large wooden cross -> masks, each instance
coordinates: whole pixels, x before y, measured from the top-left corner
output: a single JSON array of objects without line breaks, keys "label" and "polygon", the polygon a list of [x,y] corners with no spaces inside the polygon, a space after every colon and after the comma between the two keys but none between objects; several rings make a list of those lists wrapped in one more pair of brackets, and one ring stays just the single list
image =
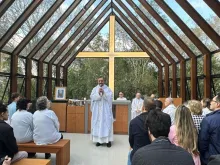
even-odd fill
[{"label": "large wooden cross", "polygon": [[80,58],[109,58],[109,85],[110,89],[114,92],[114,62],[115,58],[119,57],[136,58],[145,58],[150,56],[145,52],[115,52],[115,16],[110,16],[109,39],[110,39],[109,46],[109,52],[81,52],[75,57]]}]

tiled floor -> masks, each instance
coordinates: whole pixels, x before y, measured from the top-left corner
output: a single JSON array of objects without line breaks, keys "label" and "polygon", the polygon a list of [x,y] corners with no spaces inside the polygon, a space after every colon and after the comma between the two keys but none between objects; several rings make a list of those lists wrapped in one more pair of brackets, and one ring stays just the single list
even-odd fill
[{"label": "tiled floor", "polygon": [[[129,149],[128,136],[126,135],[114,135],[114,141],[111,148],[108,148],[105,146],[96,147],[95,144],[92,143],[90,139],[90,135],[88,134],[80,134],[64,133],[64,139],[70,139],[71,141],[71,159],[69,165],[126,165],[127,163],[127,156]],[[52,164],[50,165],[55,165],[55,155],[52,154]],[[44,158],[44,154],[37,154],[37,158]]]}]

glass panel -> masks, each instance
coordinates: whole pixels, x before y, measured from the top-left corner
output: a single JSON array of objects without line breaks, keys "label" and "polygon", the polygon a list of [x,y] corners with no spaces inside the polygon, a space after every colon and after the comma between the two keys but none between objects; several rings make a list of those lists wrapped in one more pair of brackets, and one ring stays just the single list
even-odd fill
[{"label": "glass panel", "polygon": [[25,78],[17,78],[17,92],[21,94],[23,97],[25,94]]},{"label": "glass panel", "polygon": [[179,78],[180,78],[180,64],[178,63],[176,67],[177,67],[176,70],[176,77]]},{"label": "glass panel", "polygon": [[192,61],[188,60],[186,62],[186,77],[191,77],[191,62]]},{"label": "glass panel", "polygon": [[24,11],[28,6],[31,2],[33,0],[16,0],[7,10],[1,18],[0,21],[0,39],[12,25]]},{"label": "glass panel", "polygon": [[191,98],[191,80],[187,80],[186,89],[186,100],[190,100]]},{"label": "glass panel", "polygon": [[43,77],[47,77],[48,75],[48,64],[43,63]]},{"label": "glass panel", "polygon": [[213,93],[213,98],[218,92],[219,94],[220,88],[220,78],[213,78],[213,85],[216,93],[214,95]]},{"label": "glass panel", "polygon": [[13,51],[15,47],[19,46],[18,45],[30,31],[38,22],[42,17],[48,10],[53,4],[56,1],[54,0],[44,0],[30,16],[17,31],[8,42],[6,45],[7,46],[10,48],[10,51]]},{"label": "glass panel", "polygon": [[220,23],[220,19],[210,7],[202,0],[188,0],[188,1],[199,14],[203,17],[216,32],[220,35],[220,27],[218,26]]},{"label": "glass panel", "polygon": [[172,78],[173,76],[172,69],[172,65],[170,65],[169,68],[169,78]]},{"label": "glass panel", "polygon": [[56,84],[55,86],[56,82],[55,80],[52,80],[52,96],[55,96],[55,88]]},{"label": "glass panel", "polygon": [[[38,32],[31,40],[22,51],[20,54],[20,55],[25,56],[27,56],[31,51],[40,41],[47,33],[53,26],[71,4],[70,1],[64,1],[62,4],[53,14],[43,26]],[[52,42],[54,40],[53,38],[57,36],[55,31],[55,33],[51,36],[52,38],[52,41],[50,38],[48,42]],[[60,28],[63,27],[63,23],[60,27]]]},{"label": "glass panel", "polygon": [[43,95],[46,96],[47,96],[47,87],[48,85],[47,80],[48,79],[44,78],[43,83]]},{"label": "glass panel", "polygon": [[101,52],[108,52],[109,50],[109,22],[107,22],[107,23],[101,30],[90,42],[85,48],[83,51],[88,52],[96,52],[94,51]]},{"label": "glass panel", "polygon": [[54,65],[52,65],[52,77],[55,78],[56,78],[56,66]]},{"label": "glass panel", "polygon": [[60,78],[63,79],[63,67],[60,67]]},{"label": "glass panel", "polygon": [[212,60],[211,58],[212,64],[212,75],[219,74],[220,74],[220,52],[217,53],[213,55],[212,56]]},{"label": "glass panel", "polygon": [[38,62],[37,61],[33,61],[32,59],[32,74],[33,76],[37,76],[38,74]]},{"label": "glass panel", "polygon": [[0,72],[10,73],[10,72],[11,64],[10,66],[11,62],[11,56],[7,54],[3,53],[0,52]]},{"label": "glass panel", "polygon": [[36,78],[32,78],[31,81],[31,100],[36,100],[37,94],[37,79]]},{"label": "glass panel", "polygon": [[203,99],[204,95],[204,91],[203,93],[204,89],[204,79],[198,79],[198,86],[197,84],[198,89],[198,93],[197,96],[198,94],[198,98],[199,100]]},{"label": "glass panel", "polygon": [[177,80],[177,98],[180,97],[180,82],[181,81]]},{"label": "glass panel", "polygon": [[[0,98],[4,103],[8,104],[8,102],[10,98],[10,78],[5,76],[0,76],[0,83],[1,81],[0,86]],[[4,95],[4,91],[5,91],[5,95]],[[3,94],[4,96],[3,98]]]},{"label": "glass panel", "polygon": [[169,81],[169,94],[171,98],[172,95],[172,81]]},{"label": "glass panel", "polygon": [[162,78],[164,81],[165,77],[165,67],[163,67],[162,70],[163,74],[162,72]]},{"label": "glass panel", "polygon": [[204,45],[205,44],[210,51],[213,51],[219,48],[215,45],[215,44],[204,32],[195,22],[179,5],[176,1],[165,0],[165,1],[170,8],[179,16],[182,20],[194,33],[201,41],[201,43],[202,41]]},{"label": "glass panel", "polygon": [[203,75],[204,73],[204,57],[200,57],[202,58],[197,58],[197,75]]},{"label": "glass panel", "polygon": [[26,74],[25,70],[26,66],[26,59],[22,58],[18,58],[18,74],[25,75]]}]

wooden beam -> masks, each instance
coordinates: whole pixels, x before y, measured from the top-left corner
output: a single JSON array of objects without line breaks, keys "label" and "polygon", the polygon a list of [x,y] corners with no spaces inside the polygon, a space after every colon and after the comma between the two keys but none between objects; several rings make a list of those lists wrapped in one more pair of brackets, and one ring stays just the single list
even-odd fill
[{"label": "wooden beam", "polygon": [[12,54],[16,54],[19,55],[19,54],[25,47],[30,41],[37,33],[41,28],[48,20],[59,7],[64,1],[65,0],[58,0],[60,1],[56,1],[50,8],[42,17],[31,30],[19,44],[14,50],[12,53]]},{"label": "wooden beam", "polygon": [[158,67],[158,97],[161,98],[163,97],[163,71],[162,67]]},{"label": "wooden beam", "polygon": [[39,97],[43,95],[43,68],[44,70],[43,66],[43,62],[39,61],[38,62],[38,71],[37,86],[37,97]]},{"label": "wooden beam", "polygon": [[[115,10],[128,25],[137,35],[146,45],[148,47],[154,52],[155,56],[157,56],[158,59],[165,65],[167,64],[168,65],[166,61],[164,59],[156,50],[143,36],[139,31],[127,18],[120,10],[117,9],[119,8],[114,8]],[[114,7],[115,7],[114,3],[113,6]]]},{"label": "wooden beam", "polygon": [[128,57],[145,58],[150,56],[145,52],[114,52],[114,54],[112,54],[108,52],[80,52],[79,54],[78,52],[77,58],[108,58],[110,54],[113,57]]},{"label": "wooden beam", "polygon": [[165,83],[165,97],[169,97],[170,96],[169,91],[169,65],[166,65],[164,66],[165,70],[165,79],[164,77]]},{"label": "wooden beam", "polygon": [[174,40],[184,51],[189,57],[195,57],[195,55],[190,49],[179,37],[170,27],[161,17],[145,0],[139,0],[140,2],[143,6],[152,16],[153,17],[157,20],[160,25],[164,27],[164,28],[167,32]]},{"label": "wooden beam", "polygon": [[161,65],[154,57],[145,47],[140,41],[133,33],[120,19],[116,16],[116,20],[127,33],[128,34],[129,34],[132,39],[136,42],[139,47],[149,55],[151,59],[155,64],[158,68],[162,66]]},{"label": "wooden beam", "polygon": [[[110,15],[105,18],[105,19],[96,29],[84,43],[78,50],[76,53],[74,53],[67,63],[66,65],[67,69],[75,59],[79,52],[83,51],[84,49],[89,43],[98,33],[104,26],[109,20],[109,17]],[[77,43],[74,44],[71,49],[79,45],[81,41],[78,40]],[[87,36],[87,33],[86,34]]]},{"label": "wooden beam", "polygon": [[[86,11],[88,11],[83,8],[71,22],[65,29],[57,38],[53,43],[44,53],[40,58],[39,60],[42,61],[44,61],[48,56],[56,47],[66,35],[72,28],[80,19],[86,12]],[[93,2],[92,4],[91,1],[88,2],[85,7],[87,9],[91,7],[94,2],[96,0],[92,0]],[[82,26],[84,27],[89,21],[88,17],[80,26],[80,27]],[[53,56],[52,60],[51,58],[52,63],[58,58],[54,56]],[[74,39],[70,39],[66,41],[64,45],[69,41],[71,42]],[[74,32],[75,37],[77,36],[76,32]],[[97,11],[97,6],[95,10]],[[90,18],[93,16],[89,16]],[[100,6],[99,10],[101,8]]]},{"label": "wooden beam", "polygon": [[13,92],[17,92],[17,78],[18,62],[18,56],[14,55],[12,55],[11,58],[11,66],[10,70],[11,68],[10,77],[10,81],[11,79],[10,84],[10,94],[15,93]]},{"label": "wooden beam", "polygon": [[207,5],[214,11],[219,18],[220,18],[220,2],[217,0],[204,0]]},{"label": "wooden beam", "polygon": [[182,98],[183,102],[186,101],[186,62],[185,61],[181,61],[180,64],[180,97]]},{"label": "wooden beam", "polygon": [[215,33],[215,31],[196,10],[192,7],[188,1],[182,0],[176,0],[176,1],[186,12],[200,27],[209,37],[219,48],[220,46],[220,37],[216,31]]},{"label": "wooden beam", "polygon": [[210,52],[209,50],[198,38],[190,29],[178,16],[163,0],[155,0],[156,2],[163,10],[175,23],[183,32],[193,43],[203,54],[211,53]]},{"label": "wooden beam", "polygon": [[22,25],[35,10],[40,4],[43,1],[32,1],[31,3],[25,10],[18,18],[13,24],[6,32],[2,37],[0,43],[0,50],[4,47],[11,38]]},{"label": "wooden beam", "polygon": [[157,28],[145,15],[138,7],[133,1],[127,0],[126,0],[129,5],[130,3],[130,5],[136,12],[145,22],[151,29],[151,30],[155,32],[156,35],[157,33],[157,35],[162,41],[171,51],[178,59],[179,61],[184,60],[183,56],[179,53],[175,47],[171,44]]},{"label": "wooden beam", "polygon": [[204,80],[204,97],[207,98],[211,98],[211,56],[212,55],[208,54],[204,56],[204,77],[205,75]]},{"label": "wooden beam", "polygon": [[52,92],[52,64],[48,64],[48,72],[47,83],[48,81],[47,95],[48,99],[51,100],[53,99]]},{"label": "wooden beam", "polygon": [[109,26],[110,24],[109,29],[110,34],[109,37],[109,49],[110,53],[114,53],[115,49],[115,16],[110,16],[110,19]]},{"label": "wooden beam", "polygon": [[64,67],[63,67],[63,86],[66,87],[67,87],[67,82],[68,72],[68,68]]},{"label": "wooden beam", "polygon": [[[89,27],[77,41],[68,51],[62,58],[59,62],[58,65],[62,65],[62,64],[68,57],[73,51],[77,46],[76,45],[80,44],[82,41],[91,31],[99,22],[105,15],[107,13],[111,6],[109,4],[102,12]],[[54,56],[59,55],[60,52],[60,54],[63,53],[58,51],[56,55]]]},{"label": "wooden beam", "polygon": [[[137,25],[145,34],[157,47],[163,54],[171,63],[175,63],[174,59],[168,54],[168,53],[159,43],[151,34],[143,25],[130,11],[122,2],[121,0],[116,0],[116,1],[120,6],[128,15]],[[115,5],[113,5],[114,8],[119,8]]]},{"label": "wooden beam", "polygon": [[177,72],[176,74],[176,68],[177,70],[176,64],[172,64],[172,98],[176,98],[177,96],[177,81],[176,76]]},{"label": "wooden beam", "polygon": [[197,98],[197,59],[195,58],[191,58],[191,98],[192,100],[196,100]]},{"label": "wooden beam", "polygon": [[28,55],[27,57],[29,58],[33,58],[34,55],[35,57],[35,55],[43,46],[53,34],[60,26],[65,20],[72,12],[78,5],[81,1],[82,0],[75,0],[71,5],[63,14],[58,20],[52,27],[45,35],[32,50]]},{"label": "wooden beam", "polygon": [[3,0],[5,1],[1,2],[0,9],[0,19],[2,17],[4,13],[5,13],[15,0]]},{"label": "wooden beam", "polygon": [[31,99],[31,84],[32,70],[32,60],[27,58],[26,61],[26,69],[25,67],[26,72],[25,85],[25,97],[29,99]]}]

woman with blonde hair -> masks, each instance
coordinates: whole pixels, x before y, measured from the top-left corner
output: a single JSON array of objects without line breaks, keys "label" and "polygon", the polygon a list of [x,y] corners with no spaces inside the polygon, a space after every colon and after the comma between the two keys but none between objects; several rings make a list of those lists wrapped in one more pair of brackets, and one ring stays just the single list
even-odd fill
[{"label": "woman with blonde hair", "polygon": [[190,100],[189,102],[188,100],[187,106],[191,112],[192,118],[194,123],[197,130],[197,133],[199,133],[200,129],[200,125],[204,117],[202,114],[202,105],[199,101],[195,100]]},{"label": "woman with blonde hair", "polygon": [[170,127],[169,139],[171,142],[172,143],[183,148],[193,155],[192,156],[195,164],[196,165],[201,165],[199,152],[198,149],[198,136],[197,131],[193,122],[193,119],[192,119],[190,110],[184,105],[180,105],[176,110],[175,116],[174,123],[175,124]]}]

